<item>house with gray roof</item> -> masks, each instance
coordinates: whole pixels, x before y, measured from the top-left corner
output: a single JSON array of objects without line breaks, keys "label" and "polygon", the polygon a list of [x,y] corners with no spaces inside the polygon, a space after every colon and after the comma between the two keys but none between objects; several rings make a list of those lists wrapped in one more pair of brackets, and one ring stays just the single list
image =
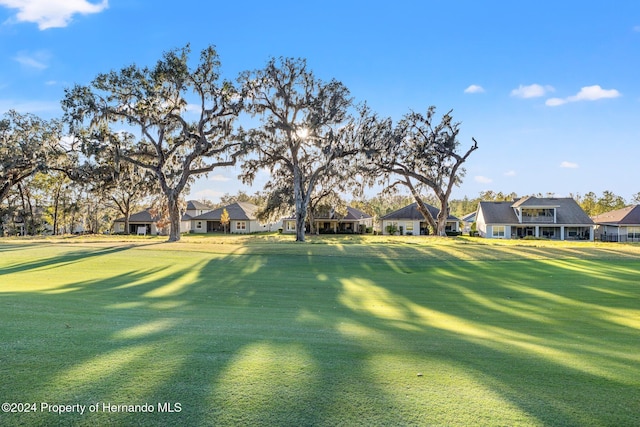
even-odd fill
[{"label": "house with gray roof", "polygon": [[556,240],[594,240],[594,223],[573,198],[541,198],[529,196],[512,201],[483,201],[479,203],[476,220],[477,230],[482,237],[491,238],[511,239],[528,237],[545,238]]},{"label": "house with gray roof", "polygon": [[[159,216],[152,213],[150,208],[148,208],[130,215],[129,222],[129,234],[162,235],[168,234],[168,226],[161,227],[157,224],[160,220]],[[211,207],[197,201],[187,201],[186,212],[181,216],[180,229],[181,233],[189,232],[192,227],[191,220],[193,216],[201,215],[203,213],[211,210]],[[125,218],[121,217],[114,221],[113,228],[113,233],[125,233],[126,223]]]},{"label": "house with gray roof", "polygon": [[[236,202],[226,206],[211,210],[191,218],[191,231],[194,233],[205,233],[222,232],[226,231],[232,233],[252,233],[266,231],[271,231],[277,227],[277,225],[271,224],[261,224],[256,215],[259,208],[254,204],[246,202]],[[229,224],[222,224],[221,220],[223,212],[226,208],[229,218]]]},{"label": "house with gray roof", "polygon": [[[373,225],[373,217],[370,215],[351,206],[346,206],[346,213],[342,213],[338,212],[334,209],[330,209],[320,213],[314,217],[314,221],[315,229],[321,234],[345,234],[360,233],[362,228],[371,228]],[[283,219],[283,233],[296,233],[296,221],[294,217],[288,217]],[[309,224],[307,224],[307,231],[309,231]]]},{"label": "house with gray roof", "polygon": [[[390,234],[389,230],[395,230],[402,235],[425,235],[429,234],[429,227],[423,215],[418,209],[418,204],[414,203],[383,216],[380,219],[382,234]],[[446,222],[445,231],[450,232],[459,232],[459,227],[460,219],[454,216],[449,215]],[[427,208],[434,219],[439,215],[439,209],[431,205],[426,204]]]},{"label": "house with gray roof", "polygon": [[598,239],[603,241],[620,242],[640,242],[640,205],[633,205],[591,217],[595,224],[595,232]]}]

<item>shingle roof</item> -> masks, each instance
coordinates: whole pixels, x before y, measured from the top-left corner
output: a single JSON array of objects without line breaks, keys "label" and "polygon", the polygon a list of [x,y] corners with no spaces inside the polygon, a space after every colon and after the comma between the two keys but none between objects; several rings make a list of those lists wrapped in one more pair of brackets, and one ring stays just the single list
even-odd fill
[{"label": "shingle roof", "polygon": [[[422,214],[418,209],[417,202],[412,204],[404,207],[381,217],[381,220],[424,220],[424,216]],[[439,209],[429,204],[425,204],[427,208],[433,217],[433,218],[437,218],[439,213]],[[460,221],[456,216],[449,215],[447,220],[452,221]]]},{"label": "shingle roof", "polygon": [[467,222],[475,222],[476,220],[477,211],[475,211],[464,215],[461,219],[462,221]]},{"label": "shingle roof", "polygon": [[593,221],[598,224],[634,225],[640,225],[640,205],[632,205],[624,208],[612,211],[591,217]]},{"label": "shingle roof", "polygon": [[[140,222],[149,223],[154,222],[158,220],[158,216],[152,216],[148,209],[131,214],[129,218],[129,222]],[[124,222],[126,218],[122,217],[115,220],[115,222]]]},{"label": "shingle roof", "polygon": [[[157,222],[160,218],[157,216],[152,216],[150,212],[150,207],[144,210],[130,215],[129,222],[138,223],[148,223]],[[191,220],[191,215],[185,214],[181,217],[181,221],[187,221]],[[120,217],[113,221],[116,222],[125,222],[125,217]]]},{"label": "shingle roof", "polygon": [[566,198],[540,198],[532,196],[528,196],[517,199],[512,204],[513,208],[522,207],[532,208],[539,207],[559,207],[561,206],[558,201],[568,199]]},{"label": "shingle roof", "polygon": [[512,209],[513,202],[509,201],[480,201],[478,211],[481,212],[485,223],[490,224],[514,224],[518,223],[518,218],[513,208]]},{"label": "shingle roof", "polygon": [[256,212],[259,208],[257,206],[247,202],[237,202],[226,206],[213,210],[192,218],[194,220],[220,220],[223,210],[226,209],[230,220],[256,220]]},{"label": "shingle roof", "polygon": [[522,207],[556,207],[556,224],[571,224],[592,225],[593,221],[589,217],[582,209],[573,198],[537,198],[530,197],[513,202],[499,202],[481,201],[478,208],[482,211],[485,223],[490,224],[518,224],[518,218],[513,208]]},{"label": "shingle roof", "polygon": [[198,201],[192,200],[191,200],[187,202],[187,210],[209,210],[212,208],[211,207],[205,204]]}]

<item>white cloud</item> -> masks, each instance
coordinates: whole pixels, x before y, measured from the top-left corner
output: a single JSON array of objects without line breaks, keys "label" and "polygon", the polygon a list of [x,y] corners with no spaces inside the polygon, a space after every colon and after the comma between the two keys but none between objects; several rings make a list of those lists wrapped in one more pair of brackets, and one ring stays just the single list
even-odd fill
[{"label": "white cloud", "polygon": [[226,182],[231,180],[232,179],[221,174],[217,174],[210,177],[209,178],[210,181],[219,182]]},{"label": "white cloud", "polygon": [[483,176],[475,176],[474,179],[476,182],[484,184],[488,184],[493,182],[494,181],[490,178]]},{"label": "white cloud", "polygon": [[564,98],[550,98],[544,103],[548,106],[559,106],[570,102],[587,101],[593,101],[601,99],[614,98],[622,96],[618,90],[614,89],[604,89],[598,85],[591,85],[593,86],[582,87],[580,91],[575,95]]},{"label": "white cloud", "polygon": [[616,98],[622,95],[617,90],[613,89],[607,90],[603,89],[598,85],[592,85],[594,86],[583,87],[577,95],[569,97],[568,100],[571,102],[585,100],[591,101],[600,99],[611,98]]},{"label": "white cloud", "polygon": [[546,100],[545,105],[550,106],[557,106],[565,104],[568,102],[566,99],[556,98],[551,98]]},{"label": "white cloud", "polygon": [[516,176],[516,171],[514,170],[510,170],[506,172],[503,174],[506,176]]},{"label": "white cloud", "polygon": [[485,91],[483,87],[478,85],[472,84],[464,90],[464,93],[472,93],[470,94],[477,93],[484,93]]},{"label": "white cloud", "polygon": [[633,31],[636,32],[640,32],[640,25],[637,25],[633,27]]},{"label": "white cloud", "polygon": [[576,163],[567,161],[563,161],[560,165],[561,168],[567,168],[574,169],[579,167],[580,166]]},{"label": "white cloud", "polygon": [[31,53],[20,51],[13,59],[22,65],[26,67],[35,69],[39,70],[43,70],[49,67],[48,63],[51,58],[50,52],[44,51],[39,51]]},{"label": "white cloud", "polygon": [[104,10],[108,7],[108,0],[103,0],[99,3],[92,3],[86,0],[0,0],[0,6],[4,6],[12,9],[18,9],[16,16],[17,22],[30,22],[37,23],[40,30],[44,30],[50,28],[57,28],[66,27],[72,19],[73,15],[78,14],[87,14],[98,13]]},{"label": "white cloud", "polygon": [[554,92],[555,90],[552,86],[546,85],[544,86],[537,84],[526,85],[519,85],[518,89],[513,89],[509,95],[520,98],[532,98],[541,97],[545,95],[550,92]]}]

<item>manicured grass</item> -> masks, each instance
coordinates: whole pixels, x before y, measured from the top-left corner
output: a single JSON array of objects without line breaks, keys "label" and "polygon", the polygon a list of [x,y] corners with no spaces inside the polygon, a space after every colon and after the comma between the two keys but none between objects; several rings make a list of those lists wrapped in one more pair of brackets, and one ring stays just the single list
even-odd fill
[{"label": "manicured grass", "polygon": [[[0,401],[36,404],[36,413],[0,413],[0,425],[463,425],[634,426],[640,423],[640,246],[581,242],[501,242],[464,238],[317,237],[299,245],[286,235],[188,237],[179,243],[165,244],[161,238],[0,239]],[[86,405],[85,414],[58,414],[42,411],[42,404]],[[107,412],[107,405],[153,405],[154,413]],[[160,413],[157,404],[175,411]],[[97,403],[97,412],[86,413]]]}]

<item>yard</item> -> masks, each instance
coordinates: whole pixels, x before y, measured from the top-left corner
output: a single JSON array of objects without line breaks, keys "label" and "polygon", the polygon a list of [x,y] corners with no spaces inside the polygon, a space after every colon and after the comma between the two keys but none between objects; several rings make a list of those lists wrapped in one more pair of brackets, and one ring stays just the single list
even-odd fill
[{"label": "yard", "polygon": [[261,235],[257,236],[187,236],[179,243],[164,243],[163,238],[55,238],[39,240],[0,239],[0,399],[3,403],[0,425],[349,425],[468,425],[640,426],[640,246],[632,244],[528,241],[504,242],[479,239],[370,236],[311,237],[306,244],[295,243],[292,236]]}]

